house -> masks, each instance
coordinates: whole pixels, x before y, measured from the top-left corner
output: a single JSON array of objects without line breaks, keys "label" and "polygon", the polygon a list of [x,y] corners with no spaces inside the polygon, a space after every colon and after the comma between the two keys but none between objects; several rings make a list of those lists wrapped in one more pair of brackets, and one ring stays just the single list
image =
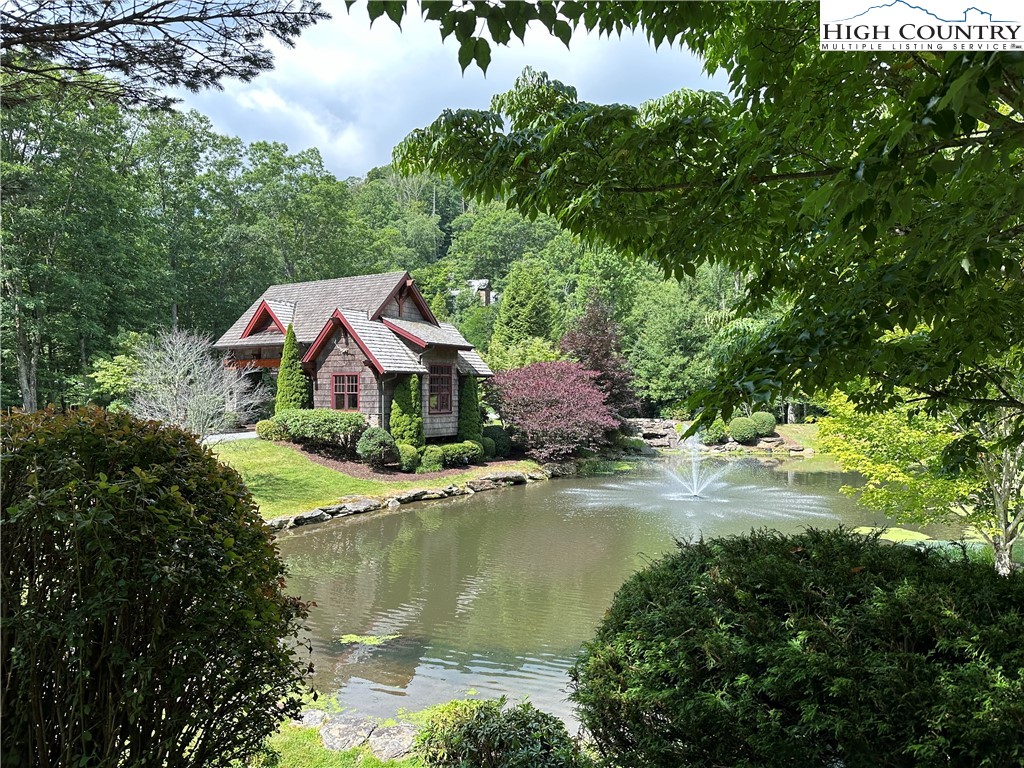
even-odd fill
[{"label": "house", "polygon": [[391,402],[396,385],[414,374],[419,374],[425,434],[428,438],[454,436],[457,431],[459,390],[462,376],[487,377],[493,375],[484,361],[453,325],[437,321],[407,271],[270,286],[214,345],[225,353],[230,364],[275,370],[279,367],[287,327],[291,323],[301,350],[303,367],[312,382],[313,407],[360,412],[371,425],[388,427]]}]

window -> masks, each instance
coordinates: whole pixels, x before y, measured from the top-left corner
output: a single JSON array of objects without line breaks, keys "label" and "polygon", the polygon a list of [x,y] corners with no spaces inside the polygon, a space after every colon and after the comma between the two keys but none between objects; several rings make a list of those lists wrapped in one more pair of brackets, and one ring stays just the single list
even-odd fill
[{"label": "window", "polygon": [[338,410],[359,411],[359,374],[333,374],[333,408]]},{"label": "window", "polygon": [[428,411],[430,413],[452,413],[452,365],[430,365]]}]

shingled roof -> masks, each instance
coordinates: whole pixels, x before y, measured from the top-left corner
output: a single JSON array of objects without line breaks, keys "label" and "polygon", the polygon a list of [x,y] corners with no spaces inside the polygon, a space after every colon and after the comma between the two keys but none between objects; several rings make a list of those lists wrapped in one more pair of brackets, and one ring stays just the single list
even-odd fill
[{"label": "shingled roof", "polygon": [[265,300],[286,327],[289,322],[277,312],[277,307],[284,305],[292,305],[290,320],[298,342],[308,344],[313,342],[334,310],[340,308],[350,311],[376,312],[407,274],[403,271],[374,275],[350,277],[270,286],[215,343],[216,348],[233,348],[260,345],[249,340],[253,337],[243,339],[242,335],[261,303]]},{"label": "shingled roof", "polygon": [[[460,372],[480,376],[492,376],[492,372],[454,325],[428,321],[414,321],[393,317],[380,318],[374,317],[408,278],[406,271],[385,274],[270,286],[214,345],[224,349],[279,345],[283,340],[275,323],[266,328],[271,316],[285,326],[291,322],[298,342],[307,348],[304,361],[315,359],[340,326],[345,325],[356,339],[378,372],[423,373],[427,372],[416,350],[431,346],[449,347],[458,351],[457,367]],[[429,315],[429,310],[421,303],[424,313]],[[416,300],[422,303],[422,298],[416,293]],[[247,328],[250,334],[242,338]]]}]

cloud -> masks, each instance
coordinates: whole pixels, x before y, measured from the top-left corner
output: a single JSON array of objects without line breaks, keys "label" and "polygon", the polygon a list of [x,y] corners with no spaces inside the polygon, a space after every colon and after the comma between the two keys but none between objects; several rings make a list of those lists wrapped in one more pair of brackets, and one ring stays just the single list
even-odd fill
[{"label": "cloud", "polygon": [[181,95],[184,106],[208,115],[219,132],[251,141],[282,141],[294,152],[311,147],[319,148],[327,167],[340,178],[364,175],[370,168],[389,163],[391,149],[413,129],[429,124],[446,108],[486,108],[493,94],[508,90],[525,66],[529,65],[577,88],[581,99],[598,103],[639,103],[682,87],[725,89],[725,79],[704,76],[699,61],[685,50],[663,46],[658,52],[642,37],[629,33],[611,38],[575,33],[569,50],[544,30],[528,29],[525,46],[516,39],[508,46],[494,46],[492,61],[486,76],[473,65],[463,75],[457,60],[458,45],[452,39],[442,43],[436,22],[425,22],[415,13],[403,21],[402,31],[386,19],[378,19],[371,28],[365,13],[356,8],[351,16],[345,14],[306,31],[292,50],[276,44],[276,67],[250,83],[228,82],[223,90]]}]

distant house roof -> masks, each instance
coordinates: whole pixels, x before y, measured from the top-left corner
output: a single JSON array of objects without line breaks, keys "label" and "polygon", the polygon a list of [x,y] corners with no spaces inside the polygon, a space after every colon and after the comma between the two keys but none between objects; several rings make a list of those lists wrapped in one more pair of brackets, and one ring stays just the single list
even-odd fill
[{"label": "distant house roof", "polygon": [[[378,373],[426,373],[426,369],[420,360],[419,352],[429,346],[448,347],[458,351],[457,368],[462,373],[481,376],[494,375],[454,325],[436,321],[405,271],[386,274],[270,286],[214,345],[218,348],[229,349],[276,345],[282,343],[282,327],[292,324],[298,343],[307,347],[303,360],[309,362],[315,360],[341,327],[355,340]],[[385,307],[404,286],[408,288],[426,320],[420,321],[380,316]]]}]

